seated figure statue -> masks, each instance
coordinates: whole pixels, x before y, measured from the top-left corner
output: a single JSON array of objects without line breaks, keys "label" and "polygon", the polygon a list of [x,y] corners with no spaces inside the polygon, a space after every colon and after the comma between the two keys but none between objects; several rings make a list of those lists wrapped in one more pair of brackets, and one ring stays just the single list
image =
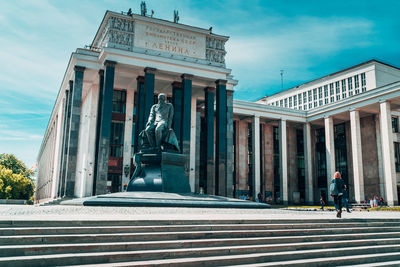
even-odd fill
[{"label": "seated figure statue", "polygon": [[156,148],[161,148],[163,142],[169,143],[175,147],[179,152],[179,147],[177,139],[172,129],[171,129],[174,112],[173,104],[166,102],[166,95],[161,92],[158,96],[158,103],[153,105],[151,108],[150,113],[146,127],[144,131],[149,143],[151,147]]}]

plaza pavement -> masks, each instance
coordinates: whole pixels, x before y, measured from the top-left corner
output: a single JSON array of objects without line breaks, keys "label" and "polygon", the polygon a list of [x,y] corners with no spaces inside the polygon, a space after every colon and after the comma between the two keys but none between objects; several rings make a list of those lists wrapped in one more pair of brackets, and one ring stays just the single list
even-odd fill
[{"label": "plaza pavement", "polygon": [[[0,205],[0,221],[17,220],[196,220],[200,219],[209,220],[211,219],[216,220],[245,219],[249,220],[254,219],[275,219],[290,220],[319,219],[336,219],[336,213],[333,211],[309,210],[299,210],[277,209],[273,208],[269,209],[237,209],[215,208],[187,208],[161,207],[111,207],[64,205],[51,205],[47,206],[31,205]],[[354,211],[350,213],[343,212],[341,220],[358,218],[359,219],[377,219],[381,218],[390,219],[400,219],[400,212],[378,211]]]}]

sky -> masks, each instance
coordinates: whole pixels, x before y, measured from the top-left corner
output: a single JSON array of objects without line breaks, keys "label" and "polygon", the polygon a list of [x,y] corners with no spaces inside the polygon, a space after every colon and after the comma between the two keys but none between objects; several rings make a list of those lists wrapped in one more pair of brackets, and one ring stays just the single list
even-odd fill
[{"label": "sky", "polygon": [[[294,0],[279,1],[259,0],[234,1],[173,0],[147,0],[146,4],[149,11],[154,10],[154,17],[173,21],[173,11],[178,9],[181,23],[208,29],[212,25],[214,33],[231,36],[226,45],[226,64],[239,83],[234,94],[234,99],[252,101],[281,91],[281,70],[283,70],[283,90],[369,60],[376,59],[400,68],[400,17],[398,13],[400,9],[400,0],[373,1],[369,0],[306,1]],[[134,13],[140,13],[140,0],[26,0],[0,1],[0,153],[13,153],[30,167],[34,165],[71,53],[80,47],[91,44],[106,10],[121,12],[132,8]]]}]

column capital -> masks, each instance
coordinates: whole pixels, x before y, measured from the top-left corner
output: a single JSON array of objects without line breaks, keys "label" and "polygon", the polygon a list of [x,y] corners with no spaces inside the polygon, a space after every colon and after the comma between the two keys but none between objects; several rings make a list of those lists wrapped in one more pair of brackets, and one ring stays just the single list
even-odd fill
[{"label": "column capital", "polygon": [[177,81],[175,81],[171,83],[172,87],[175,88],[182,88],[182,83]]},{"label": "column capital", "polygon": [[145,76],[139,76],[136,78],[138,82],[143,83],[144,83],[145,78],[143,77]]},{"label": "column capital", "polygon": [[144,70],[145,73],[154,74],[155,74],[155,73],[157,69],[156,68],[146,67]]},{"label": "column capital", "polygon": [[185,73],[181,75],[182,80],[183,79],[192,80],[193,79],[193,75]]},{"label": "column capital", "polygon": [[229,90],[227,89],[226,93],[228,94],[226,95],[233,96],[234,91],[233,90]]},{"label": "column capital", "polygon": [[74,66],[74,70],[75,72],[79,71],[83,72],[85,69],[85,67],[76,65]]},{"label": "column capital", "polygon": [[212,92],[210,93],[215,93],[215,88],[213,87],[205,87],[204,90],[205,93]]},{"label": "column capital", "polygon": [[106,60],[104,63],[105,66],[116,67],[114,66],[118,63],[115,61]]},{"label": "column capital", "polygon": [[215,81],[216,85],[226,85],[227,81],[228,80],[221,79],[219,79]]},{"label": "column capital", "polygon": [[99,73],[99,75],[103,76],[104,74],[104,70],[102,69],[100,69],[98,73]]}]

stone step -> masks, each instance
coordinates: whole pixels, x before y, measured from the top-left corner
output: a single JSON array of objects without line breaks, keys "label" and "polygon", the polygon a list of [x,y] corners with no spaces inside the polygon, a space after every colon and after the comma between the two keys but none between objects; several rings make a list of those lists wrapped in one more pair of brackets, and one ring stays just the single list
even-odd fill
[{"label": "stone step", "polygon": [[[279,266],[277,263],[284,261],[289,261],[320,260],[319,267],[324,261],[324,265],[331,265],[330,259],[342,259],[347,256],[354,257],[358,255],[364,258],[369,254],[373,254],[394,253],[390,256],[386,255],[385,260],[391,261],[400,259],[400,245],[381,245],[376,246],[316,249],[293,251],[265,252],[264,246],[252,247],[230,247],[208,248],[179,249],[169,250],[133,251],[90,253],[62,254],[0,258],[0,266],[4,267],[11,266],[15,267],[24,266],[41,266],[91,264],[111,263],[124,262],[122,266],[160,266],[164,265],[173,266],[220,266],[271,262],[272,266]],[[348,264],[349,260],[336,263],[343,264]],[[358,261],[349,263],[361,263]],[[319,266],[317,265],[306,265],[309,266]],[[299,266],[307,266],[305,265],[296,265]],[[119,266],[115,264],[111,266]]]},{"label": "stone step", "polygon": [[343,228],[290,229],[256,230],[232,230],[210,231],[198,231],[176,232],[153,232],[131,233],[81,234],[55,235],[35,235],[13,236],[0,236],[0,245],[35,244],[79,243],[117,242],[126,241],[145,241],[168,240],[193,239],[216,238],[236,238],[259,237],[297,236],[306,235],[319,235],[323,234],[336,235],[358,233],[375,233],[400,232],[400,227],[358,227],[350,228]]},{"label": "stone step", "polygon": [[153,232],[202,231],[238,230],[254,230],[277,229],[293,229],[316,228],[336,228],[349,227],[353,228],[358,227],[391,227],[393,226],[400,227],[400,222],[374,222],[362,223],[350,222],[341,224],[333,223],[304,223],[282,224],[220,224],[176,225],[129,226],[92,226],[70,227],[32,227],[0,228],[0,236],[25,235],[44,235],[67,234],[86,234],[109,233],[130,233]]},{"label": "stone step", "polygon": [[301,223],[308,224],[317,224],[332,223],[336,224],[349,223],[360,223],[383,222],[390,222],[399,223],[400,219],[371,219],[345,218],[339,219],[333,218],[335,219],[304,219],[300,220],[296,219],[287,219],[247,220],[171,220],[139,220],[135,221],[129,220],[121,220],[117,221],[107,220],[102,220],[98,221],[92,220],[71,221],[59,220],[48,221],[34,220],[28,220],[24,221],[18,220],[0,220],[0,228],[5,228],[10,227],[14,228],[19,227],[59,227],[98,226],[142,226],[149,225],[153,226],[158,225],[175,225],[218,224],[297,224]]},{"label": "stone step", "polygon": [[335,240],[312,242],[305,236],[301,242],[279,243],[267,242],[270,240],[263,240],[255,245],[252,239],[239,240],[233,239],[215,241],[215,240],[193,241],[187,240],[160,242],[136,242],[114,243],[104,243],[78,244],[74,245],[68,244],[52,245],[30,246],[0,246],[0,257],[21,256],[46,255],[55,254],[80,253],[84,251],[88,253],[97,252],[128,251],[153,250],[157,250],[161,248],[166,249],[199,248],[232,246],[261,249],[272,251],[301,250],[316,248],[314,247],[323,248],[350,247],[363,246],[373,246],[394,244],[400,244],[400,238],[361,239],[357,240]]}]

